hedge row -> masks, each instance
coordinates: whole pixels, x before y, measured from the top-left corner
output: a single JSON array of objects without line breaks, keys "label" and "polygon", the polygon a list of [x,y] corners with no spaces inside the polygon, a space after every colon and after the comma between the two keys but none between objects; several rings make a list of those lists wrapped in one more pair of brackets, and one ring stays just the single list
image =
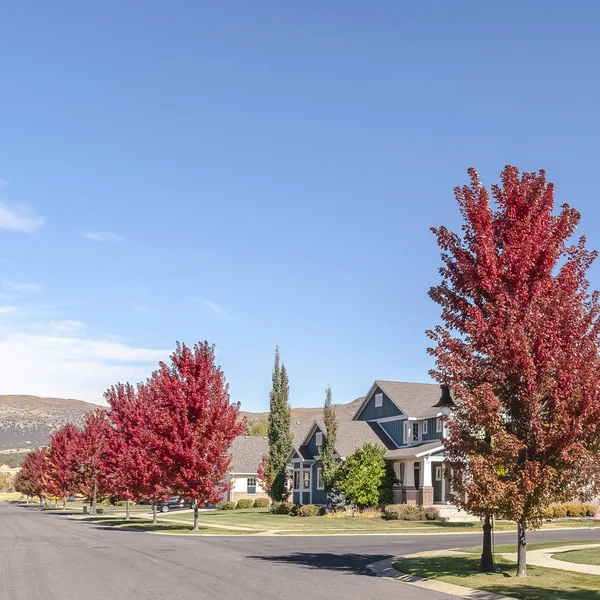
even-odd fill
[{"label": "hedge row", "polygon": [[415,505],[403,504],[394,504],[385,506],[384,511],[384,515],[386,519],[391,520],[420,521],[431,520],[429,521],[440,520],[440,515],[439,510],[433,507],[427,507],[423,508]]},{"label": "hedge row", "polygon": [[292,516],[306,517],[313,516],[319,516],[324,514],[324,508],[320,506],[311,504],[295,504],[288,502],[276,502],[271,505],[270,511],[275,514],[286,514]]},{"label": "hedge row", "polygon": [[216,509],[221,510],[248,509],[253,508],[264,508],[268,507],[269,503],[268,498],[261,497],[256,499],[248,498],[242,498],[236,502],[232,501],[224,502],[219,502]]},{"label": "hedge row", "polygon": [[595,515],[600,509],[594,504],[588,504],[569,503],[565,504],[552,505],[546,508],[546,518],[551,519],[558,519],[568,517],[582,517],[586,516],[591,517]]}]

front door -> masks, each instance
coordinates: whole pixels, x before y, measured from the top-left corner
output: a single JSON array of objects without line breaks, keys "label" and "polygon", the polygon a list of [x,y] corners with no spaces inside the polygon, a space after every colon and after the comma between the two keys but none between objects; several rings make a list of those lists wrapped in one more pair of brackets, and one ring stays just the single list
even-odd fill
[{"label": "front door", "polygon": [[414,466],[414,479],[416,489],[420,488],[420,463],[415,463]]}]

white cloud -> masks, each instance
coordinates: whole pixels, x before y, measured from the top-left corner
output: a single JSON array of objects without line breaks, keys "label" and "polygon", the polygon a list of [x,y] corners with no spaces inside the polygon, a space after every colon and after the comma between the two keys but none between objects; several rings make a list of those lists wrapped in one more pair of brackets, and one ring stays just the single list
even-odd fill
[{"label": "white cloud", "polygon": [[85,325],[78,321],[63,320],[15,325],[0,332],[0,362],[3,366],[2,393],[10,393],[75,398],[95,402],[103,402],[103,393],[112,383],[128,381],[135,383],[144,379],[156,368],[158,361],[167,359],[171,351],[132,346],[126,343],[95,338],[85,333]]},{"label": "white cloud", "polygon": [[0,178],[0,188],[8,187],[9,185],[9,181],[1,177]]},{"label": "white cloud", "polygon": [[134,306],[134,311],[139,314],[143,314],[147,312],[148,312],[149,309],[148,306],[141,304]]},{"label": "white cloud", "polygon": [[27,293],[34,293],[39,292],[43,289],[41,285],[33,283],[21,283],[10,281],[4,280],[3,284],[5,288],[12,292]]},{"label": "white cloud", "polygon": [[12,312],[16,310],[16,307],[14,306],[0,306],[0,314]]},{"label": "white cloud", "polygon": [[207,299],[203,299],[201,302],[204,307],[210,310],[216,314],[222,317],[227,319],[231,319],[231,318],[222,306],[215,302],[211,300]]},{"label": "white cloud", "polygon": [[120,242],[125,241],[125,238],[119,235],[109,232],[82,232],[82,236],[87,239],[92,241],[101,242]]},{"label": "white cloud", "polygon": [[10,206],[0,202],[0,228],[25,233],[33,233],[39,230],[44,223],[46,219],[35,215],[29,206],[25,205],[14,205]]}]

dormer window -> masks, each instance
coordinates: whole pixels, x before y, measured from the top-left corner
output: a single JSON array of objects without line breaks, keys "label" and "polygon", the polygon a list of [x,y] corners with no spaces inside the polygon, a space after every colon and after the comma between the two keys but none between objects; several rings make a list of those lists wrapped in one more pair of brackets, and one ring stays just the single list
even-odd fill
[{"label": "dormer window", "polygon": [[375,407],[377,408],[382,407],[383,403],[383,395],[382,393],[379,393],[375,394]]},{"label": "dormer window", "polygon": [[315,436],[315,442],[317,447],[321,447],[323,444],[323,436],[322,432],[317,432]]}]

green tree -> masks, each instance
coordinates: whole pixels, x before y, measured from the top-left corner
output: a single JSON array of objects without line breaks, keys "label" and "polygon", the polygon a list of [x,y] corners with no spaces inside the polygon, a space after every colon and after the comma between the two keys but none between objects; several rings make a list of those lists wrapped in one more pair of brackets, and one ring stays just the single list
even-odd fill
[{"label": "green tree", "polygon": [[279,346],[275,351],[275,358],[272,379],[272,389],[270,393],[270,411],[268,423],[269,453],[265,471],[265,475],[270,485],[270,495],[273,501],[281,501],[286,499],[286,462],[292,446],[292,437],[290,425],[291,421],[291,409],[289,403],[289,381],[287,372],[284,364],[280,362]]},{"label": "green tree", "polygon": [[334,456],[336,440],[337,422],[336,408],[332,401],[332,393],[331,386],[327,386],[325,393],[325,398],[323,408],[323,415],[325,427],[325,433],[323,445],[319,449],[319,453],[321,457],[323,483],[327,492],[331,491],[335,483],[339,465]]},{"label": "green tree", "polygon": [[380,491],[386,478],[386,464],[384,458],[386,449],[378,444],[367,443],[355,451],[345,462],[340,470],[337,485],[345,497],[360,507],[377,506],[380,502]]},{"label": "green tree", "polygon": [[269,429],[268,421],[259,420],[247,424],[247,428],[246,435],[250,436],[261,437],[267,437]]}]

